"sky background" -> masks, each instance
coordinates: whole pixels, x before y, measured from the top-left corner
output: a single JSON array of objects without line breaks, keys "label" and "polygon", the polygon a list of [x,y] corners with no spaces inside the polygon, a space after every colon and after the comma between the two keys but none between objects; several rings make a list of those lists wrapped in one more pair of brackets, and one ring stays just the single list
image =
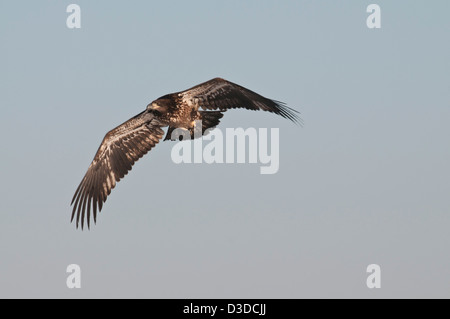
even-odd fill
[{"label": "sky background", "polygon": [[[375,1],[381,8],[381,30],[366,27],[368,1],[73,1],[0,1],[0,133],[2,137],[0,196],[0,297],[5,298],[412,298],[450,298],[450,124],[450,35],[449,1]],[[174,142],[160,143],[116,186],[91,230],[78,231],[70,221],[70,201],[105,133],[143,110],[149,102],[168,93],[179,91],[218,76],[242,85],[272,99],[281,100],[302,113],[303,128],[270,113],[236,110],[225,113],[220,128],[280,128],[280,171],[273,175],[259,175],[259,164],[173,164],[170,154]],[[73,2],[81,6],[81,29],[66,28],[66,7]],[[81,266],[81,289],[66,288],[66,266],[74,263]],[[381,289],[366,288],[366,267],[370,264],[381,265]]]}]

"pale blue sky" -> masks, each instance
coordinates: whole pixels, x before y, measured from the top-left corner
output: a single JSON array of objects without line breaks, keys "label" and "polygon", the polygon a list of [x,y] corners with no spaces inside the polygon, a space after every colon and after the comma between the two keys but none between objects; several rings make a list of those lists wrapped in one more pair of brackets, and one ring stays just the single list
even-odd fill
[{"label": "pale blue sky", "polygon": [[[366,27],[366,8],[372,1],[104,1],[0,1],[0,130],[3,144],[0,189],[0,297],[22,297],[277,298],[325,297],[450,297],[450,168],[450,84],[449,1],[375,1],[381,7],[382,28],[374,31]],[[220,127],[280,128],[280,171],[274,175],[259,175],[259,164],[207,165],[176,165],[170,160],[171,143],[163,142],[142,159],[112,193],[94,227],[82,232],[70,223],[70,200],[106,132],[144,109],[147,104],[162,95],[188,88],[218,75],[299,110],[305,123],[302,128],[271,114],[237,110],[226,113]],[[70,291],[66,286],[66,267],[74,262],[82,268],[82,289]],[[82,29],[70,31],[66,26],[66,6],[74,2],[81,6]],[[366,266],[375,263],[382,267],[382,289],[371,290],[366,287]]]}]

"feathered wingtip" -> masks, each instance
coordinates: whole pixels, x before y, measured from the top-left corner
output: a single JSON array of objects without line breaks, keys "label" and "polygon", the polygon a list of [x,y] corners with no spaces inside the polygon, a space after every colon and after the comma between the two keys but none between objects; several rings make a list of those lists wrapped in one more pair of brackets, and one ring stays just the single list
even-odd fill
[{"label": "feathered wingtip", "polygon": [[[84,230],[85,215],[86,207],[86,200],[87,202],[87,211],[86,222],[88,230],[90,230],[91,212],[90,213],[91,205],[91,197],[86,194],[82,194],[84,187],[83,183],[85,179],[84,178],[78,187],[73,197],[71,202],[71,206],[73,205],[72,213],[71,216],[70,223],[73,223],[76,215],[76,229],[78,229],[80,225],[80,216],[81,218],[81,230]],[[94,224],[96,224],[97,214],[101,212],[103,204],[103,200],[98,203],[92,202],[93,214],[93,218]],[[80,202],[80,197],[88,197],[83,200],[84,203]],[[98,209],[96,208],[98,204]]]},{"label": "feathered wingtip", "polygon": [[300,116],[300,112],[292,108],[288,107],[286,103],[280,101],[274,100],[271,101],[276,104],[278,112],[275,112],[284,118],[291,120],[291,121],[300,126],[303,127],[304,123],[303,119]]}]

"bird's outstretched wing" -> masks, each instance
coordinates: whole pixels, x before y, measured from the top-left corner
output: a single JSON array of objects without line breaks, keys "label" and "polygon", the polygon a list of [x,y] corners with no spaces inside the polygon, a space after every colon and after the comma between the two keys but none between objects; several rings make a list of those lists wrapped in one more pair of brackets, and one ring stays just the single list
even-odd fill
[{"label": "bird's outstretched wing", "polygon": [[224,111],[235,108],[243,108],[251,110],[261,110],[271,112],[293,121],[301,124],[301,120],[298,115],[298,111],[288,107],[284,103],[266,98],[252,91],[232,82],[219,78],[215,78],[203,83],[181,92],[176,93],[183,103],[193,107],[201,108],[205,110],[217,110]]},{"label": "bird's outstretched wing", "polygon": [[92,205],[94,222],[96,222],[97,208],[100,212],[103,204],[118,181],[122,178],[132,169],[132,165],[156,145],[162,137],[164,132],[161,128],[161,124],[158,119],[154,114],[144,111],[107,133],[85,175],[75,193],[71,204],[74,204],[71,220],[72,222],[76,213],[76,226],[78,227],[81,216],[81,226],[83,229],[85,214],[86,213],[88,229],[90,225],[90,214]]}]

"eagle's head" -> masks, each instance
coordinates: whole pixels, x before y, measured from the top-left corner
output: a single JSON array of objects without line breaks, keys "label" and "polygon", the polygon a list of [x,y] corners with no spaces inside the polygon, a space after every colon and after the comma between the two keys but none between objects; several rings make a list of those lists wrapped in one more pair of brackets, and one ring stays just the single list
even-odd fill
[{"label": "eagle's head", "polygon": [[158,112],[165,113],[169,110],[171,106],[174,106],[174,102],[172,98],[169,95],[158,98],[157,100],[156,100],[150,103],[147,107],[147,109],[152,110],[157,110]]}]

